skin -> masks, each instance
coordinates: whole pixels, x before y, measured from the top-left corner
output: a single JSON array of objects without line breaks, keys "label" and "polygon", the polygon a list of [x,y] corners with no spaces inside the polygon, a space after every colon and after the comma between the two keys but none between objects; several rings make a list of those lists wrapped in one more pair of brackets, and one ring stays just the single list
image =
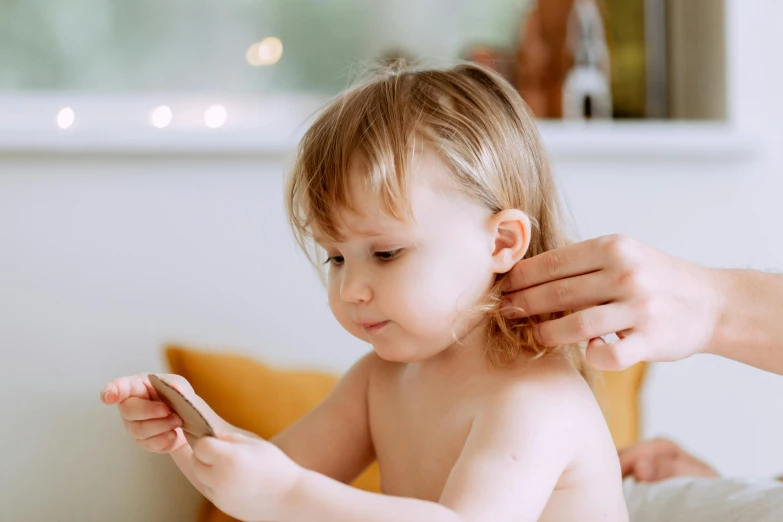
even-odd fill
[{"label": "skin", "polygon": [[[513,317],[569,311],[576,312],[561,319],[546,321],[537,326],[535,334],[544,345],[554,346],[559,344],[588,341],[587,360],[598,369],[622,370],[640,361],[674,361],[701,353],[715,354],[754,366],[767,371],[783,374],[783,320],[783,275],[741,270],[714,270],[672,257],[624,236],[614,235],[589,240],[550,251],[518,263],[511,272],[506,285],[507,313]],[[600,336],[617,333],[620,342],[606,344]]]},{"label": "skin", "polygon": [[660,438],[640,442],[620,451],[619,455],[623,477],[631,476],[639,482],[657,482],[678,477],[716,478],[720,476],[716,470],[704,462],[687,452],[675,443],[667,439]]},{"label": "skin", "polygon": [[[410,201],[413,218],[401,221],[386,214],[356,176],[350,190],[356,211],[338,210],[341,238],[335,243],[314,232],[330,259],[328,282],[329,304],[336,318],[347,331],[371,344],[373,349],[347,372],[329,398],[270,443],[229,429],[217,438],[201,438],[193,448],[179,438],[165,447],[159,429],[172,429],[145,415],[158,407],[155,400],[121,392],[116,394],[128,430],[143,447],[169,452],[183,472],[214,504],[232,516],[247,520],[318,521],[487,521],[627,521],[618,457],[603,417],[588,385],[566,360],[556,354],[535,360],[525,356],[502,369],[486,362],[486,323],[470,309],[480,303],[498,275],[509,271],[523,256],[529,244],[530,221],[522,211],[508,210],[494,214],[450,187],[448,171],[426,150],[413,165]],[[367,493],[346,485],[376,458],[380,464],[384,494]],[[114,381],[105,388],[114,401],[116,389],[147,389],[131,379]]]}]

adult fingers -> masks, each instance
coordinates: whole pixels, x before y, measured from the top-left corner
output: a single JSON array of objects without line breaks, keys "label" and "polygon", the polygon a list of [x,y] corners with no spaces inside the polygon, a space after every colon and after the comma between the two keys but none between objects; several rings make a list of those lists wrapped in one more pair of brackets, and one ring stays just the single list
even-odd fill
[{"label": "adult fingers", "polygon": [[577,343],[590,340],[601,336],[626,330],[634,326],[634,322],[636,317],[631,306],[624,303],[613,303],[589,308],[560,318],[543,322],[535,326],[535,333],[540,343],[546,346],[556,346]]},{"label": "adult fingers", "polygon": [[556,249],[522,260],[516,264],[509,273],[504,282],[504,290],[510,292],[538,285],[555,280],[580,275],[598,270],[602,267],[604,259],[599,247],[600,243],[599,238],[569,245]]},{"label": "adult fingers", "polygon": [[667,462],[662,460],[658,468],[659,481],[669,478],[687,476],[707,478],[714,478],[720,476],[712,467],[688,453],[683,452],[674,458],[670,458]]},{"label": "adult fingers", "polygon": [[643,441],[632,445],[619,451],[618,455],[623,476],[625,476],[632,472],[639,464],[644,464],[651,461],[655,458],[665,455],[673,458],[681,451],[678,445],[667,439],[657,438],[655,439]]},{"label": "adult fingers", "polygon": [[655,459],[656,472],[654,477],[657,482],[671,478],[687,476],[700,476],[691,463],[684,459],[668,456],[661,456]]},{"label": "adult fingers", "polygon": [[591,339],[588,343],[587,348],[602,346],[606,345],[607,344],[605,340],[601,337]]},{"label": "adult fingers", "polygon": [[529,288],[506,294],[505,298],[508,303],[506,315],[511,318],[540,315],[550,313],[579,310],[607,303],[617,298],[617,287],[606,280],[606,272],[601,271],[588,274],[553,281]]},{"label": "adult fingers", "polygon": [[505,291],[510,292],[538,285],[555,280],[586,274],[612,266],[626,266],[637,261],[642,254],[642,245],[634,240],[620,235],[610,235],[584,241],[549,251],[521,261],[511,271],[505,281]]},{"label": "adult fingers", "polygon": [[647,360],[648,344],[647,340],[640,334],[636,334],[632,333],[616,343],[602,344],[596,343],[587,347],[586,354],[587,363],[599,370],[612,371],[621,371],[643,360]]}]

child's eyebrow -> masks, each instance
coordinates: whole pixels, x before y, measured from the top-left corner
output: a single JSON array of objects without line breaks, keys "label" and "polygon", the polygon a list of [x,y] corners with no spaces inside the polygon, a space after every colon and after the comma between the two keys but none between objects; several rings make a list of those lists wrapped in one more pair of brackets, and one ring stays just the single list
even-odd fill
[{"label": "child's eyebrow", "polygon": [[341,239],[343,240],[332,240],[319,235],[313,235],[312,237],[314,242],[320,246],[322,246],[326,243],[332,244],[333,243],[339,244],[345,242],[344,239],[348,237],[358,237],[370,239],[372,238],[384,236],[389,234],[389,232],[385,232],[374,230],[353,230],[348,234],[342,234]]}]

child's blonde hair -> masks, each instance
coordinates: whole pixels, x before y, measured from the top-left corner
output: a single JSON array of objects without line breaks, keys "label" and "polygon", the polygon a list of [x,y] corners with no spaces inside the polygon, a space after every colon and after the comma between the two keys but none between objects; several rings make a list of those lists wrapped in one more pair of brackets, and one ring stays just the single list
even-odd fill
[{"label": "child's blonde hair", "polygon": [[[317,255],[312,239],[312,224],[329,239],[339,240],[334,211],[340,208],[353,209],[349,191],[350,161],[360,158],[368,186],[375,191],[387,212],[400,218],[408,212],[407,190],[411,157],[418,138],[430,144],[453,174],[456,186],[495,213],[507,209],[520,209],[528,215],[533,225],[527,258],[566,245],[566,239],[558,194],[535,122],[519,94],[496,73],[474,64],[462,64],[449,68],[416,68],[397,62],[382,69],[368,79],[340,95],[323,110],[301,140],[286,190],[286,200],[289,219],[298,242],[314,263]],[[533,318],[509,320],[501,313],[503,276],[499,276],[482,310],[488,318],[490,339],[488,355],[493,364],[506,364],[515,361],[522,350],[541,356],[556,351],[562,352],[589,381],[581,350],[576,346],[549,348],[538,344],[532,334]]]}]

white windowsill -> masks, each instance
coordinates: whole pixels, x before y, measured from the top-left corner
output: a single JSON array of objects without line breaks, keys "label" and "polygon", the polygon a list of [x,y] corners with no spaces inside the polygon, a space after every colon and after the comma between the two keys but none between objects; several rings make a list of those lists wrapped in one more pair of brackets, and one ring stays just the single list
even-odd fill
[{"label": "white windowsill", "polygon": [[[322,105],[326,98],[313,96],[278,96],[273,98],[235,99],[175,94],[121,96],[52,94],[29,96],[0,96],[0,154],[158,155],[279,157],[291,154],[305,129],[308,117]],[[559,121],[541,121],[539,129],[553,161],[682,160],[742,161],[752,157],[757,149],[757,140],[721,122],[675,122],[669,121],[572,123]],[[216,102],[222,104],[228,109],[228,120],[221,129],[207,129],[203,122],[203,111]],[[169,127],[160,130],[149,125],[149,111],[161,103],[171,106],[175,118]],[[71,106],[77,116],[73,127],[62,131],[55,123],[58,109]]]}]

